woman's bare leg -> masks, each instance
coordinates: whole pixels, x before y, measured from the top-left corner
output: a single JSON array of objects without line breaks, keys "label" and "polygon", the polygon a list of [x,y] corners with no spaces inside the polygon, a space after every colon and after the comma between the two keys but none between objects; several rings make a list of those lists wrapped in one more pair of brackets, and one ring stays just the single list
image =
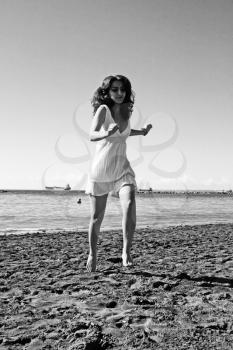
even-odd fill
[{"label": "woman's bare leg", "polygon": [[98,236],[100,229],[101,224],[103,220],[106,206],[107,198],[108,194],[101,196],[90,196],[91,206],[91,217],[89,227],[89,232],[88,236],[89,242],[89,255],[87,261],[86,267],[89,272],[93,272],[96,270],[97,256],[97,246]]},{"label": "woman's bare leg", "polygon": [[133,235],[135,230],[136,224],[136,208],[135,193],[134,186],[132,185],[125,185],[120,189],[119,194],[120,200],[122,208],[123,217],[122,218],[123,242],[123,249],[122,254],[123,266],[128,266],[132,265],[132,259],[130,255],[130,250],[132,246]]}]

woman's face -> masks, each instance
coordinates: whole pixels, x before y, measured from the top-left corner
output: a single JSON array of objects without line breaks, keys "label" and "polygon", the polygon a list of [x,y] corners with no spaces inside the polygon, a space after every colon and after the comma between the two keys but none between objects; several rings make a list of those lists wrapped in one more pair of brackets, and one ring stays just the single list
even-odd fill
[{"label": "woman's face", "polygon": [[113,103],[119,104],[123,103],[124,100],[126,95],[126,92],[124,87],[122,81],[115,80],[111,85],[109,92],[109,94],[110,98],[115,102]]}]

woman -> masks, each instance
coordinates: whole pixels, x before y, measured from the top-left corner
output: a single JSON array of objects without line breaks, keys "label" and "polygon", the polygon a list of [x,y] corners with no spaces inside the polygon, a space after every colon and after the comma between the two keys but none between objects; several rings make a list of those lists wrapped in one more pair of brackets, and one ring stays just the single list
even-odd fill
[{"label": "woman", "polygon": [[132,259],[130,255],[130,251],[132,244],[133,235],[136,225],[136,215],[135,194],[136,184],[134,171],[131,167],[126,155],[126,140],[128,136],[139,135],[146,135],[152,126],[150,124],[140,130],[131,129],[129,120],[133,109],[134,99],[130,81],[124,76],[118,75],[105,77],[102,84],[96,91],[92,100],[92,104],[94,109],[94,116],[91,127],[90,136],[90,141],[97,141],[96,149],[86,189],[86,193],[90,195],[91,205],[92,210],[89,228],[89,255],[87,261],[87,268],[90,273],[96,271],[97,253],[97,242],[98,236],[105,211],[108,193],[113,192],[117,193],[120,199],[123,216],[122,220],[123,240],[123,245],[122,258],[123,266],[128,266],[132,265]]}]

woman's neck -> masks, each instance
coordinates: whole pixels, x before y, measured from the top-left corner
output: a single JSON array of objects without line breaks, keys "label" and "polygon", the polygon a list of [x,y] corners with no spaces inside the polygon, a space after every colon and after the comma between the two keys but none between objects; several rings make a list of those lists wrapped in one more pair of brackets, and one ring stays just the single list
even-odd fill
[{"label": "woman's neck", "polygon": [[128,121],[129,117],[129,112],[128,105],[126,104],[114,104],[111,108],[111,110],[113,117],[115,120],[119,119],[123,120]]},{"label": "woman's neck", "polygon": [[121,110],[121,105],[119,104],[114,104],[112,107],[112,111],[115,113],[119,113]]}]

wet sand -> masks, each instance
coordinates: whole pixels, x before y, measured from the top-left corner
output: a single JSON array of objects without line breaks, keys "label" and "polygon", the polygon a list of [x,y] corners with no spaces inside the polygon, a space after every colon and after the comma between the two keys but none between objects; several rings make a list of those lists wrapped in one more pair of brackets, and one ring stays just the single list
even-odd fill
[{"label": "wet sand", "polygon": [[87,232],[71,233],[29,234],[21,236],[0,236],[0,349],[25,349],[29,350],[46,349],[97,349],[201,349],[232,349],[233,339],[233,224],[217,224],[213,225],[171,227],[166,229],[140,229],[135,232],[133,255],[135,266],[130,268],[123,268],[121,262],[122,235],[120,231],[104,232],[100,234],[98,249],[98,268],[96,273],[87,273],[85,267],[88,253]]}]

